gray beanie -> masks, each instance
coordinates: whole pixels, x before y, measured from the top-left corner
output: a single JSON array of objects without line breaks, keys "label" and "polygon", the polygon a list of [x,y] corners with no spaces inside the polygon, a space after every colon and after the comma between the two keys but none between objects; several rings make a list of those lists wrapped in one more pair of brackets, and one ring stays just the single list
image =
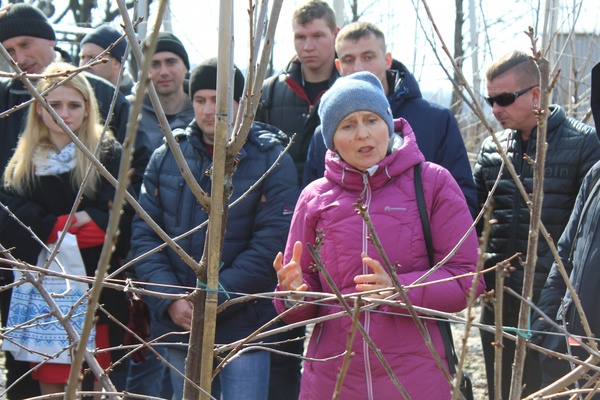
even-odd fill
[{"label": "gray beanie", "polygon": [[24,3],[18,3],[11,6],[4,17],[0,18],[0,42],[16,37],[23,36],[35,37],[55,41],[55,32],[44,13],[39,9],[31,5]]},{"label": "gray beanie", "polygon": [[334,134],[339,124],[345,117],[354,112],[359,111],[368,111],[373,112],[380,116],[388,125],[390,138],[394,131],[394,127],[393,118],[390,107],[381,83],[377,77],[371,73],[366,71],[362,71],[337,79],[330,89],[325,92],[321,99],[318,111],[321,122],[322,131],[325,143],[328,149],[334,150],[333,139]]},{"label": "gray beanie", "polygon": [[[91,32],[85,35],[80,44],[91,43],[96,45],[103,49],[107,48],[121,37],[121,35],[117,29],[108,25],[102,25]],[[113,47],[109,54],[121,62],[126,50],[127,44],[126,38]]]}]

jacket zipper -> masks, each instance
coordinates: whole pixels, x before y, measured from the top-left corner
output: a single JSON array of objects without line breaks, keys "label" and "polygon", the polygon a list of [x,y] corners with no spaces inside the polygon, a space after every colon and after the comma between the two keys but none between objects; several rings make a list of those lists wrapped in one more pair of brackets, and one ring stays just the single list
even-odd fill
[{"label": "jacket zipper", "polygon": [[[513,214],[515,217],[512,222],[508,244],[508,250],[507,254],[514,254],[516,248],[517,234],[519,223],[519,212],[522,199],[519,191],[515,183],[515,187],[513,195],[515,200],[519,200],[513,202]],[[515,139],[518,150],[515,155],[515,168],[519,174],[521,183],[523,183],[525,177],[523,175],[526,163],[523,159],[523,155],[528,154],[528,152],[532,138],[527,141],[527,146],[524,150],[522,147],[522,142],[519,138]]]},{"label": "jacket zipper", "polygon": [[180,223],[183,202],[185,183],[186,182],[182,180],[179,184],[178,193],[178,200],[177,205],[178,203],[176,218],[176,224],[179,225]]},{"label": "jacket zipper", "polygon": [[[372,381],[372,375],[371,366],[369,358],[369,352],[370,350],[368,344],[363,340],[362,346],[363,346],[364,361],[367,394],[367,400],[374,400]],[[369,209],[372,195],[367,172],[362,172],[364,185],[363,194],[363,203],[367,210]],[[367,252],[369,243],[368,241],[369,233],[367,225],[363,219],[362,226],[362,251]],[[370,313],[365,313],[364,327],[368,334],[370,331]],[[363,263],[362,268],[362,274],[368,274],[368,268]]]}]

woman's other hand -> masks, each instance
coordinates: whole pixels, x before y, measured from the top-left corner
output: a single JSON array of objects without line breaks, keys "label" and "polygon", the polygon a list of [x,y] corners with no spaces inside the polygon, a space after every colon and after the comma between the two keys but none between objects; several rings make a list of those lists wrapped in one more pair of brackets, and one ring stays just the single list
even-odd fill
[{"label": "woman's other hand", "polygon": [[[304,291],[308,290],[308,286],[303,282],[300,261],[302,253],[302,243],[298,240],[294,245],[292,258],[288,264],[282,265],[283,255],[280,251],[274,261],[273,265],[277,273],[279,283],[282,289],[286,291]],[[300,299],[304,296],[290,296],[294,299]]]},{"label": "woman's other hand", "polygon": [[[362,292],[388,288],[393,286],[392,280],[387,272],[381,264],[381,263],[376,260],[371,258],[363,251],[361,255],[363,263],[373,270],[372,274],[357,275],[354,279],[356,285],[356,289],[358,292]],[[393,293],[392,291],[388,290],[377,293],[369,294],[368,297],[375,298],[383,298],[387,297]]]}]

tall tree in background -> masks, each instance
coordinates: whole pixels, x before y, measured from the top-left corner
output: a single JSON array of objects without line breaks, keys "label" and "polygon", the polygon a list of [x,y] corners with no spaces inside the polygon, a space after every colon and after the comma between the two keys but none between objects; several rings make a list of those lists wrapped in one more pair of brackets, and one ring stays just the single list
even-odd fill
[{"label": "tall tree in background", "polygon": [[[455,14],[454,41],[454,58],[459,68],[462,68],[463,58],[464,54],[462,29],[464,21],[463,0],[455,0],[456,13]],[[453,79],[457,84],[453,90],[451,105],[450,110],[456,115],[460,114],[462,106],[462,100],[460,92],[461,88],[460,81],[460,77],[457,71],[454,71]]]}]

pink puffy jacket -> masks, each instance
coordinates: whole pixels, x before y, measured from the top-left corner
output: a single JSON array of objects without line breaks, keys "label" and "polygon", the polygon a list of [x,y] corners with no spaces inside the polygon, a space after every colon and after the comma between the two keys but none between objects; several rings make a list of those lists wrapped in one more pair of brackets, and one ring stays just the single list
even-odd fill
[{"label": "pink puffy jacket", "polygon": [[[285,252],[284,263],[290,262],[293,244],[298,241],[315,245],[315,232],[322,231],[325,239],[320,253],[325,267],[342,294],[355,293],[354,276],[372,272],[362,263],[360,255],[363,250],[384,264],[376,249],[370,242],[366,225],[353,206],[361,195],[390,261],[399,265],[397,275],[402,285],[409,285],[430,269],[414,188],[414,165],[423,162],[422,174],[423,188],[430,221],[436,263],[448,255],[472,224],[472,219],[460,188],[447,170],[435,164],[426,162],[418,148],[411,128],[403,118],[395,121],[395,130],[404,138],[401,146],[381,161],[373,175],[354,169],[332,152],[327,153],[325,177],[314,182],[305,188],[296,205]],[[450,386],[439,369],[410,316],[400,307],[382,306],[375,310],[362,313],[360,321],[391,367],[400,382],[412,399],[451,399]],[[344,316],[319,323],[314,327],[307,353],[311,361],[304,362],[300,399],[331,399],[351,326],[351,317]],[[353,355],[339,399],[396,399],[403,398],[383,367],[358,332],[353,343]],[[465,309],[473,278],[463,278],[408,290],[408,296],[413,305],[449,312],[456,312]],[[473,231],[454,256],[425,281],[433,281],[475,271],[477,259],[477,236]],[[298,308],[284,318],[289,323],[340,312],[342,308],[335,300],[325,303],[311,304]],[[310,268],[313,261],[308,251],[304,249],[301,261],[304,280],[311,292],[333,293],[322,275]],[[429,331],[439,355],[446,360],[444,347],[436,321],[421,319]],[[275,306],[280,313],[287,309],[284,300],[275,300]],[[483,278],[477,284],[477,296],[484,290]]]}]

